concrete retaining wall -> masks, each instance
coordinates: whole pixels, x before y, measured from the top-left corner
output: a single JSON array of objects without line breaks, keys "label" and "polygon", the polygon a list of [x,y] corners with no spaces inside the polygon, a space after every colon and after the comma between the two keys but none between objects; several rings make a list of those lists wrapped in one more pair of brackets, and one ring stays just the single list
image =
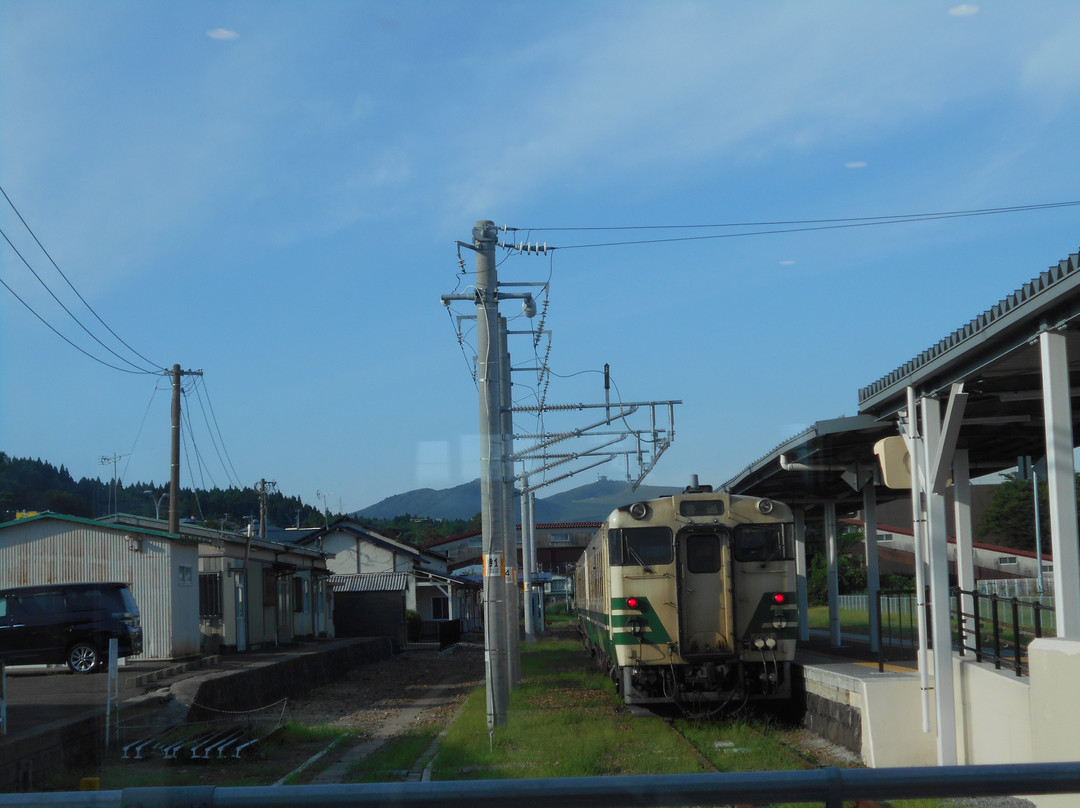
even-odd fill
[{"label": "concrete retaining wall", "polygon": [[[385,638],[361,638],[349,641],[339,641],[323,649],[289,651],[285,649],[269,660],[247,662],[242,655],[231,659],[242,666],[239,670],[207,676],[194,692],[194,704],[218,710],[245,710],[265,706],[282,698],[298,697],[321,685],[334,681],[355,667],[390,657],[391,645]],[[51,774],[61,770],[92,773],[105,758],[104,737],[104,709],[77,719],[55,722],[32,733],[20,733],[17,743],[0,743],[0,792],[33,791],[47,786]],[[121,705],[124,722],[132,720],[131,708]],[[188,717],[198,717],[199,710],[191,706]],[[113,750],[107,753],[119,757],[119,752]]]},{"label": "concrete retaining wall", "polygon": [[306,651],[264,663],[254,663],[234,672],[226,673],[202,681],[193,697],[188,714],[189,721],[214,717],[215,711],[243,711],[265,707],[281,699],[300,697],[315,688],[336,680],[355,667],[390,657],[392,653],[391,643],[385,638],[362,638],[340,643],[328,651]]}]

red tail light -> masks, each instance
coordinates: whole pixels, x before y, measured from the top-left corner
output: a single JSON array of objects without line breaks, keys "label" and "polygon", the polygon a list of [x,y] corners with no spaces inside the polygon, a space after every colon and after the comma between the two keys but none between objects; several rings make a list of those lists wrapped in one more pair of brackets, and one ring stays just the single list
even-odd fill
[{"label": "red tail light", "polygon": [[776,593],[772,595],[772,599],[775,604],[781,604],[785,603],[786,599],[784,593]]},{"label": "red tail light", "polygon": [[645,601],[635,597],[628,597],[626,600],[626,604],[627,608],[644,611],[646,607]]}]

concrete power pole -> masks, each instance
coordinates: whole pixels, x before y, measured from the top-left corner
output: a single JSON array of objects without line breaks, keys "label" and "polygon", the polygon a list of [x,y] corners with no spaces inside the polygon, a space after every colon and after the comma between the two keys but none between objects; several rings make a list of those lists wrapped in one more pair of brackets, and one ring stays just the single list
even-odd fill
[{"label": "concrete power pole", "polygon": [[502,534],[505,546],[504,557],[508,561],[504,578],[506,602],[505,608],[507,640],[508,675],[511,688],[517,687],[520,682],[520,631],[518,618],[520,607],[517,572],[517,548],[514,507],[513,432],[513,422],[511,380],[511,363],[507,338],[507,322],[505,317],[499,315],[500,393],[500,429],[502,437],[501,494]]},{"label": "concrete power pole", "polygon": [[497,230],[491,220],[480,220],[472,230],[476,254],[476,289],[478,332],[478,378],[481,450],[482,547],[484,558],[484,611],[488,728],[506,725],[510,683],[506,636],[508,615],[504,571],[511,562],[506,553],[502,507],[503,460],[501,403],[500,350],[496,259]]}]

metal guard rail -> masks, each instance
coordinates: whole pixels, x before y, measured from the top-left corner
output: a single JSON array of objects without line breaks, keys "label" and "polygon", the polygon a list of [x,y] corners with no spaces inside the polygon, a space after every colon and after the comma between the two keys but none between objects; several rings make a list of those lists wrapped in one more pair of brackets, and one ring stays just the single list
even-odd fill
[{"label": "metal guard rail", "polygon": [[62,805],[89,808],[275,808],[287,806],[398,806],[402,808],[515,808],[549,799],[562,808],[591,808],[608,805],[661,806],[821,802],[828,808],[842,808],[843,801],[1080,793],[1080,762],[869,769],[826,768],[818,770],[704,774],[633,776],[301,786],[232,787],[202,786],[135,788],[113,791],[0,794],[1,808],[38,808]]}]

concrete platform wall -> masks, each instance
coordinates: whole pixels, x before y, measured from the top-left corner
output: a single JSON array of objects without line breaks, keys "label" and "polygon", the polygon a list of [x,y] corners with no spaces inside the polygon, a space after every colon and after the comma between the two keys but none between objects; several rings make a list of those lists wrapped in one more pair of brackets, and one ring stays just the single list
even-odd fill
[{"label": "concrete platform wall", "polygon": [[[222,671],[220,676],[209,673],[194,690],[193,703],[215,710],[243,710],[263,707],[282,698],[300,696],[316,687],[334,681],[355,667],[389,657],[393,649],[384,637],[335,642],[327,647],[290,653],[287,648],[268,660],[247,662],[242,654],[230,660],[241,668],[234,671]],[[102,709],[74,720],[54,722],[30,733],[20,733],[17,743],[0,741],[0,792],[38,790],[52,772],[59,770],[93,773],[106,756],[121,756],[118,750],[106,750],[104,746],[105,713]],[[131,720],[131,712],[121,704],[121,719]],[[199,709],[188,710],[189,718],[198,718]]]}]

